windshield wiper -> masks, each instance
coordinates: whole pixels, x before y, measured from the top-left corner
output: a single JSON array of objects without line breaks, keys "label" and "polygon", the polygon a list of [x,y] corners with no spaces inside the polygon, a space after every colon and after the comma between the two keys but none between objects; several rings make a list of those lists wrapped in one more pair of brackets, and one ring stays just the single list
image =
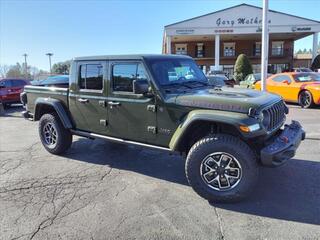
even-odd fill
[{"label": "windshield wiper", "polygon": [[201,81],[194,80],[190,81],[186,81],[185,83],[198,84],[202,84],[202,86],[208,86],[209,84],[205,82]]},{"label": "windshield wiper", "polygon": [[170,83],[172,84],[166,84],[161,86],[164,87],[185,87],[191,89],[193,88],[189,86],[184,83]]}]

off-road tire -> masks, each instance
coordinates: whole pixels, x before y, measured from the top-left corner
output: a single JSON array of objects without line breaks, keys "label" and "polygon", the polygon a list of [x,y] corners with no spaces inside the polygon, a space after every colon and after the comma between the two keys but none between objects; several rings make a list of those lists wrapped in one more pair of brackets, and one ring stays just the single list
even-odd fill
[{"label": "off-road tire", "polygon": [[[72,143],[72,135],[68,129],[64,128],[64,127],[56,113],[48,113],[50,114],[45,114],[40,118],[38,131],[39,129],[39,134],[41,141],[43,145],[47,151],[53,154],[59,155],[63,153],[67,150],[68,150]],[[56,139],[55,144],[48,144],[48,143],[45,138],[45,127],[49,125],[53,127],[55,129],[56,135]]]},{"label": "off-road tire", "polygon": [[[252,190],[257,182],[259,174],[259,166],[255,154],[246,143],[235,137],[230,135],[220,134],[216,134],[204,138],[195,143],[189,151],[186,161],[185,170],[188,181],[192,188],[202,197],[211,202],[236,202],[241,200],[247,196],[248,192]],[[223,152],[234,156],[241,166],[241,178],[237,185],[233,188],[225,191],[221,191],[213,189],[207,185],[200,174],[202,163],[207,156],[216,152]]]},{"label": "off-road tire", "polygon": [[[314,105],[312,93],[307,90],[304,90],[299,93],[299,97],[298,99],[299,105],[303,108],[309,108],[313,106]],[[307,103],[303,98],[307,98],[309,99]]]}]

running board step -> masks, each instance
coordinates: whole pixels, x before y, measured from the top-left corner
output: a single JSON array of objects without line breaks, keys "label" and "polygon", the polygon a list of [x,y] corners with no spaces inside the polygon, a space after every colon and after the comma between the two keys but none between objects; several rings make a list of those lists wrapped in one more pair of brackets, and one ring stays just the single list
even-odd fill
[{"label": "running board step", "polygon": [[118,138],[111,137],[98,134],[81,131],[75,130],[70,130],[72,134],[82,136],[82,137],[86,137],[92,139],[98,138],[100,139],[109,140],[115,142],[117,142],[127,144],[131,144],[146,147],[162,150],[169,151],[173,151],[169,148],[168,148],[152,145],[138,142],[126,140]]}]

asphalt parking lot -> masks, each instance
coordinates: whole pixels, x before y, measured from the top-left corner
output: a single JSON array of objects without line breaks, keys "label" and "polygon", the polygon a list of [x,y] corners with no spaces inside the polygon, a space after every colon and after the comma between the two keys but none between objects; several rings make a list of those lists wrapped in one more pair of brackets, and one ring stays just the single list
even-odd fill
[{"label": "asphalt parking lot", "polygon": [[262,169],[260,179],[257,188],[252,190],[250,197],[243,202],[235,204],[210,204],[198,196],[188,185],[184,173],[184,163],[182,157],[165,152],[76,137],[71,149],[63,156],[54,156],[45,151],[40,142],[37,130],[37,123],[23,120],[20,116],[21,107],[12,107],[0,119],[0,239],[193,239],[320,239],[320,109],[302,109],[295,105],[289,105],[290,113],[288,121],[293,118],[301,122],[307,133],[307,138],[301,145],[295,158],[285,165],[275,169]]}]

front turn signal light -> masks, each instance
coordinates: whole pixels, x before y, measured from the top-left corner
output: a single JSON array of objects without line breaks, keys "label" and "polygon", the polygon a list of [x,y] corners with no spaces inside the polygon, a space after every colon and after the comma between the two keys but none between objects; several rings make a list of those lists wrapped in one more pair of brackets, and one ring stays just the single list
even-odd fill
[{"label": "front turn signal light", "polygon": [[248,126],[242,125],[241,124],[240,129],[242,132],[246,132],[246,133],[250,132],[250,130]]},{"label": "front turn signal light", "polygon": [[240,125],[240,127],[239,127],[241,131],[247,133],[256,131],[260,129],[260,125],[258,124],[254,124],[249,126],[244,125]]}]

